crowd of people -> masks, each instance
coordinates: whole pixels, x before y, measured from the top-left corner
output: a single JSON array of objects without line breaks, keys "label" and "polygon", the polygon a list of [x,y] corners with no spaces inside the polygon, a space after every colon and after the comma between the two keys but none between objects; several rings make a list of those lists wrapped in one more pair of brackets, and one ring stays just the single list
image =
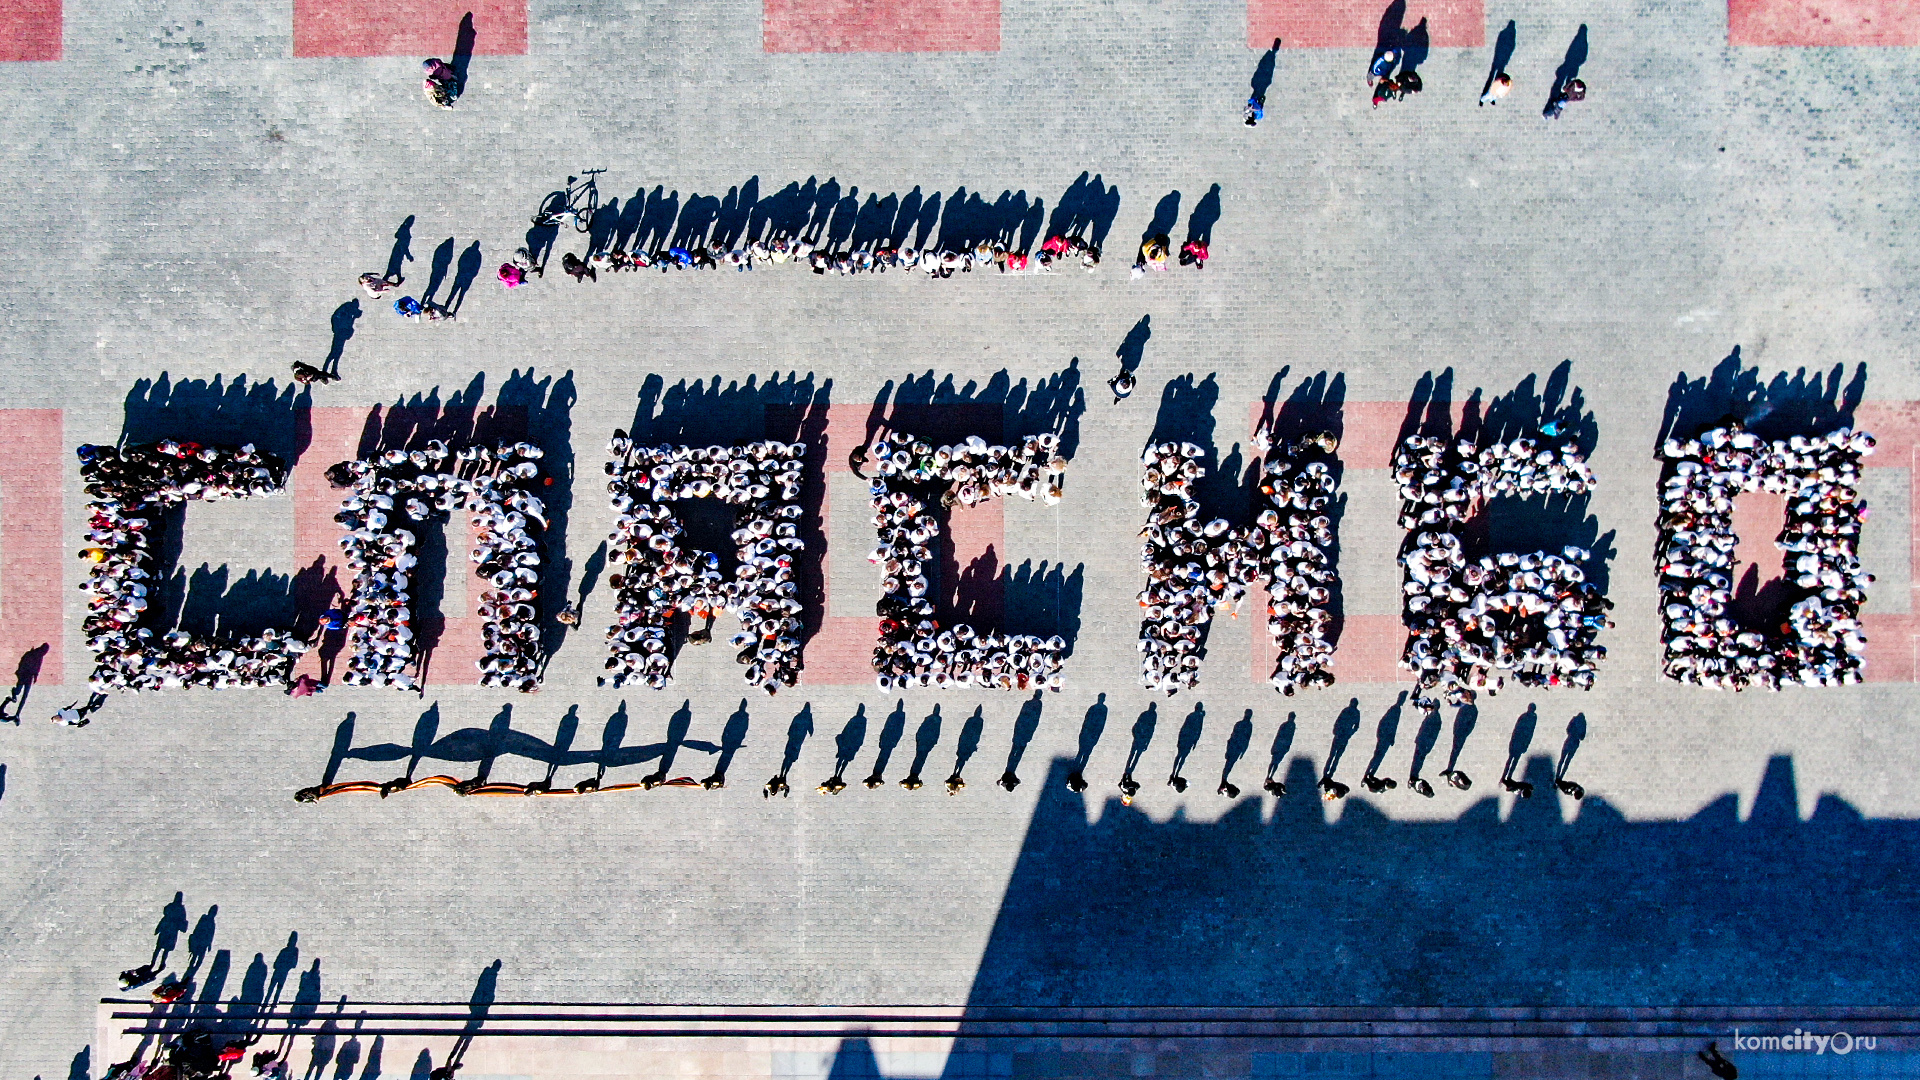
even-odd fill
[{"label": "crowd of people", "polygon": [[258,497],[284,490],[286,468],[281,460],[248,444],[237,448],[211,447],[188,441],[166,440],[135,446],[81,445],[77,450],[89,503],[88,543],[78,555],[90,564],[82,589],[92,593],[82,631],[97,660],[90,681],[95,690],[203,686],[219,689],[284,684],[307,645],[270,627],[257,636],[197,635],[178,628],[160,633],[142,624],[159,583],[154,577],[154,548],[159,542],[162,514],[190,501]]},{"label": "crowd of people", "polygon": [[1612,604],[1584,573],[1591,552],[1570,545],[1558,553],[1501,554],[1469,558],[1463,536],[1466,523],[1485,500],[1499,496],[1573,496],[1589,491],[1594,479],[1581,450],[1572,442],[1549,448],[1530,436],[1478,447],[1474,441],[1413,434],[1396,447],[1392,469],[1403,500],[1399,526],[1411,532],[1400,558],[1404,573],[1403,621],[1410,632],[1401,665],[1418,676],[1417,708],[1473,703],[1479,691],[1494,695],[1509,679],[1528,687],[1576,686],[1589,690],[1606,649],[1595,642]]},{"label": "crowd of people", "polygon": [[1330,432],[1316,432],[1298,440],[1276,440],[1266,430],[1256,435],[1255,444],[1264,456],[1259,498],[1264,505],[1247,540],[1264,555],[1270,594],[1267,626],[1279,656],[1269,682],[1289,697],[1300,687],[1315,688],[1333,685],[1332,600],[1339,581],[1334,558],[1333,500],[1337,484],[1336,463],[1337,438]]},{"label": "crowd of people", "polygon": [[942,627],[930,594],[940,555],[938,509],[974,505],[994,497],[1013,496],[1055,504],[1061,499],[1065,461],[1058,436],[1050,432],[1026,437],[1016,446],[995,446],[976,435],[953,445],[942,445],[896,431],[878,436],[865,450],[874,467],[869,492],[880,543],[869,559],[882,567],[885,576],[877,609],[880,636],[871,660],[882,691],[911,686],[975,686],[1013,690],[1060,689],[1066,642],[1063,638],[981,631],[964,624]]},{"label": "crowd of people", "polygon": [[342,462],[328,469],[329,481],[350,490],[335,518],[344,531],[339,542],[354,579],[346,613],[348,655],[343,683],[419,689],[418,643],[413,622],[411,576],[418,563],[416,530],[430,522],[444,522],[462,508],[469,514],[477,540],[470,557],[486,586],[478,605],[485,653],[477,662],[481,685],[530,692],[538,689],[543,660],[539,628],[539,583],[542,560],[539,534],[546,524],[546,510],[539,496],[541,448],[525,442],[452,449],[437,439],[414,451],[390,449],[371,459]]},{"label": "crowd of people", "polygon": [[[1873,576],[1863,570],[1858,555],[1860,528],[1867,511],[1859,492],[1861,459],[1875,448],[1872,435],[1842,427],[1825,435],[1766,441],[1733,422],[1704,432],[1695,439],[1666,439],[1660,455],[1665,461],[1657,561],[1662,605],[1665,674],[1676,680],[1720,689],[1779,688],[1784,685],[1843,685],[1860,682],[1866,641],[1859,614]],[[1734,500],[1741,492],[1769,491],[1786,497],[1786,524],[1774,542],[1786,553],[1790,601],[1784,622],[1764,630],[1744,628],[1730,616],[1738,540],[1733,528]]]},{"label": "crowd of people", "polygon": [[[561,270],[577,282],[597,281],[600,274],[653,269],[661,271],[730,269],[738,272],[789,264],[803,266],[820,275],[919,271],[931,278],[947,278],[975,271],[1020,274],[1043,274],[1076,264],[1091,274],[1100,263],[1100,248],[1077,234],[1060,234],[1048,237],[1036,252],[1014,249],[1006,243],[985,241],[957,247],[928,246],[920,249],[888,243],[839,249],[801,237],[755,240],[740,248],[727,250],[692,241],[652,250],[614,247],[596,251],[583,258],[570,252],[562,254]],[[544,263],[523,247],[514,260],[500,266],[497,277],[507,289],[525,284],[530,276],[544,276]]]},{"label": "crowd of people", "polygon": [[[642,446],[618,430],[608,446],[613,458],[607,467],[616,525],[609,544],[609,563],[624,564],[608,581],[616,592],[616,617],[607,632],[609,652],[602,684],[665,687],[672,679],[673,648],[669,637],[677,614],[706,619],[704,627],[688,636],[688,642],[707,642],[717,612],[728,611],[739,617],[743,629],[731,639],[747,682],[772,694],[796,682],[801,668],[802,608],[796,561],[806,544],[800,534],[806,445],[768,440],[730,447]],[[737,566],[729,581],[718,554],[685,548],[683,525],[672,505],[678,501],[715,498],[733,508]]]},{"label": "crowd of people", "polygon": [[1137,598],[1144,611],[1138,645],[1142,653],[1141,682],[1145,688],[1173,693],[1197,685],[1204,632],[1217,610],[1233,611],[1265,571],[1259,551],[1223,517],[1202,522],[1194,486],[1205,475],[1204,449],[1188,441],[1150,444],[1143,453],[1142,505],[1151,511],[1142,535],[1142,563],[1148,582]]}]

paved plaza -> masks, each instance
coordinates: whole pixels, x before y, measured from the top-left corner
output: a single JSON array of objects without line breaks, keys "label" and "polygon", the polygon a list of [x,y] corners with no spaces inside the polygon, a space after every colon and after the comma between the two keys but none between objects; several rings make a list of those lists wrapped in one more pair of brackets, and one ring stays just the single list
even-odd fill
[{"label": "paved plaza", "polygon": [[[1920,608],[1916,608],[1920,321],[1920,19],[1905,0],[1602,0],[1349,2],[1345,0],[708,0],[704,3],[0,0],[1,235],[24,266],[0,287],[0,662],[37,671],[21,721],[0,734],[0,1072],[84,1080],[194,1022],[288,1040],[295,1077],[424,1080],[454,1054],[462,1080],[512,1076],[1710,1076],[1693,1052],[1715,1038],[1745,1076],[1919,1075]],[[292,463],[286,492],[176,513],[154,608],[196,633],[313,627],[346,570],[326,467],[385,448],[506,435],[544,448],[546,599],[585,595],[579,628],[542,621],[551,659],[536,695],[475,686],[481,621],[465,525],[424,538],[417,613],[438,634],[422,694],[340,684],[297,700],[269,688],[116,694],[80,729],[46,721],[88,691],[81,443],[254,443]],[[1665,680],[1655,559],[1662,442],[1732,415],[1771,439],[1858,426],[1880,440],[1864,467],[1867,668],[1859,686],[1731,694]],[[1591,444],[1591,496],[1495,507],[1480,527],[1496,551],[1586,546],[1615,612],[1593,690],[1511,688],[1465,709],[1418,710],[1399,668],[1402,531],[1389,456],[1405,431],[1474,429],[1492,417],[1523,427],[1563,417]],[[616,428],[653,443],[806,442],[806,671],[775,697],[746,686],[725,640],[681,652],[670,688],[600,686],[613,607],[605,468]],[[1259,611],[1214,622],[1198,687],[1167,698],[1139,686],[1140,450],[1153,438],[1202,446],[1206,515],[1249,518],[1257,424],[1285,413],[1340,432],[1338,684],[1280,697]],[[981,623],[1068,641],[1060,693],[874,688],[872,515],[847,455],[884,421],[992,440],[1060,430],[1071,459],[1058,505],[1009,499],[954,514],[946,602]],[[640,236],[753,235],[793,219],[845,244],[1083,233],[1105,244],[1098,272],[816,275],[797,265],[568,280],[559,258]],[[464,798],[442,787],[295,802],[302,788],[406,775],[560,787],[725,773],[723,789],[671,786],[570,798]],[[1781,571],[1780,498],[1749,495],[1735,512],[1754,605]],[[1425,42],[1421,93],[1372,107],[1365,75],[1377,40],[1396,27]],[[601,205],[590,232],[528,229],[543,199],[591,169]],[[1872,1053],[1737,1052],[1733,1037],[1846,1030],[1880,1034]],[[457,317],[408,322],[354,283],[390,266]],[[1211,238],[1206,269],[1128,274],[1142,238]],[[114,982],[157,950],[189,994],[161,1008]],[[454,56],[467,84],[450,112],[421,95],[420,60]],[[553,243],[548,274],[506,291],[494,269],[529,241]],[[1590,92],[1546,120],[1551,86],[1576,74]],[[339,383],[296,386],[293,363],[337,364]],[[1117,405],[1104,383],[1126,359],[1140,387]],[[1496,66],[1515,82],[1500,105],[1475,105]],[[1323,803],[1314,782],[1332,765],[1354,794]],[[1253,81],[1270,81],[1259,127],[1240,113]]]}]

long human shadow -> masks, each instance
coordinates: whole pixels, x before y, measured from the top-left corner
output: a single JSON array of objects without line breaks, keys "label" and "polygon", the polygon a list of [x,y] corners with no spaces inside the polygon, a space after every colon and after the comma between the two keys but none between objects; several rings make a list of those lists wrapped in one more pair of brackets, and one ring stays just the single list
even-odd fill
[{"label": "long human shadow", "polygon": [[1279,49],[1282,43],[1280,38],[1276,38],[1272,46],[1260,57],[1251,80],[1250,89],[1250,96],[1255,99],[1264,99],[1273,79]]},{"label": "long human shadow", "polygon": [[[968,998],[969,1006],[1191,1005],[1198,985],[1215,1005],[1519,1006],[1640,1005],[1904,1005],[1920,987],[1909,958],[1920,945],[1920,880],[1906,871],[1920,855],[1920,821],[1867,818],[1836,796],[1823,795],[1803,821],[1790,758],[1774,757],[1746,814],[1732,793],[1679,820],[1631,820],[1599,796],[1588,796],[1570,822],[1555,797],[1521,800],[1503,822],[1496,797],[1477,798],[1451,821],[1405,822],[1388,819],[1364,797],[1349,799],[1337,823],[1328,822],[1315,799],[1281,799],[1267,821],[1257,799],[1238,803],[1215,823],[1177,816],[1163,823],[1108,799],[1095,815],[1062,781],[1073,762],[1057,759],[1041,794]],[[1544,792],[1552,793],[1552,759],[1529,757],[1524,776]],[[1314,785],[1315,764],[1295,758],[1287,780],[1303,791]]]},{"label": "long human shadow", "polygon": [[1216,183],[1197,201],[1189,219],[1187,240],[1210,245],[1213,228],[1221,215],[1220,185]]},{"label": "long human shadow", "polygon": [[1131,373],[1137,371],[1144,359],[1144,349],[1152,334],[1151,325],[1151,314],[1141,317],[1129,330],[1116,350],[1115,355],[1119,362],[1121,370]]},{"label": "long human shadow", "polygon": [[877,751],[872,771],[863,782],[868,789],[876,789],[885,782],[884,774],[893,753],[904,736],[906,721],[906,710],[903,698],[897,700],[896,704],[883,723],[877,742]]},{"label": "long human shadow", "polygon": [[1077,752],[1066,781],[1070,788],[1077,792],[1085,789],[1084,773],[1104,731],[1109,711],[1106,702],[1106,693],[1101,693],[1094,704],[1090,705],[1083,718],[1078,738]]},{"label": "long human shadow", "polygon": [[411,249],[412,227],[416,220],[415,215],[408,215],[397,228],[384,273],[388,279],[402,278],[405,263],[413,260]]},{"label": "long human shadow", "polygon": [[1170,235],[1177,220],[1182,194],[1176,189],[1171,191],[1157,203],[1154,213],[1140,239],[1141,246],[1157,237]]},{"label": "long human shadow", "polygon": [[356,322],[362,316],[362,308],[357,297],[339,305],[330,317],[331,340],[329,348],[321,366],[327,372],[337,374],[347,341],[354,335]]},{"label": "long human shadow", "polygon": [[938,743],[942,727],[941,708],[937,703],[916,729],[914,757],[909,768],[908,776],[901,782],[901,786],[910,790],[921,786],[923,772],[931,753]]},{"label": "long human shadow", "polygon": [[1043,692],[1036,690],[1030,699],[1023,703],[1014,725],[1006,767],[998,784],[1007,791],[1012,791],[1021,783],[1016,773],[1027,748],[1038,729],[1043,708]]}]

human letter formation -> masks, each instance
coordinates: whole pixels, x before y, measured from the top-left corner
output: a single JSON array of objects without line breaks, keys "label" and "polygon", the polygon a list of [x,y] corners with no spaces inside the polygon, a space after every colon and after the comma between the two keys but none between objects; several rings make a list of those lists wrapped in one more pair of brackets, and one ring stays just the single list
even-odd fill
[{"label": "human letter formation", "polygon": [[[1863,571],[1858,556],[1859,529],[1866,510],[1859,496],[1860,459],[1874,450],[1872,435],[1840,429],[1824,436],[1765,442],[1736,425],[1709,430],[1693,440],[1667,439],[1660,454],[1666,461],[1658,553],[1666,675],[1681,682],[1738,690],[1755,685],[1777,690],[1783,684],[1838,686],[1859,682],[1866,640],[1858,614],[1873,576]],[[1788,619],[1775,635],[1740,629],[1727,615],[1738,538],[1733,531],[1733,499],[1739,492],[1763,490],[1787,496],[1786,522],[1774,544],[1792,555]]]},{"label": "human letter formation", "polygon": [[963,623],[942,628],[928,594],[940,528],[935,511],[957,505],[969,507],[1006,494],[1056,504],[1063,496],[1064,457],[1058,455],[1059,437],[1051,432],[1027,437],[1016,447],[990,446],[978,435],[953,445],[936,445],[910,434],[896,432],[876,438],[867,451],[878,472],[870,481],[870,498],[880,543],[870,557],[886,573],[876,611],[881,623],[872,663],[880,690],[911,686],[976,686],[1014,690],[1063,687],[1062,665],[1067,643],[1063,638],[981,631]]},{"label": "human letter formation", "polygon": [[[710,629],[716,611],[737,615],[743,630],[732,639],[747,682],[773,693],[796,682],[801,666],[802,609],[794,562],[805,546],[799,534],[805,444],[764,441],[736,447],[639,446],[618,430],[609,445],[608,486],[617,519],[609,545],[609,564],[625,564],[608,582],[616,591],[616,617],[607,632],[609,651],[603,683],[663,687],[673,680],[669,630],[675,613],[703,617]],[[671,505],[682,500],[715,498],[733,509],[737,564],[732,580],[726,580],[718,554],[683,547],[683,525]]]},{"label": "human letter formation", "polygon": [[1137,598],[1143,612],[1139,641],[1142,686],[1171,694],[1197,685],[1204,632],[1216,610],[1235,610],[1252,585],[1265,580],[1270,592],[1267,625],[1279,655],[1269,682],[1289,697],[1299,688],[1332,685],[1331,598],[1338,579],[1331,556],[1334,538],[1330,506],[1337,484],[1333,468],[1334,436],[1322,432],[1293,443],[1276,443],[1263,431],[1255,443],[1265,451],[1260,489],[1261,510],[1251,528],[1235,529],[1222,517],[1202,523],[1194,486],[1205,475],[1204,450],[1196,444],[1168,442],[1149,446],[1143,454],[1142,504],[1151,512],[1142,533],[1142,565],[1148,582]]},{"label": "human letter formation", "polygon": [[533,494],[543,450],[525,442],[453,449],[436,439],[417,451],[390,450],[374,458],[337,464],[328,473],[331,483],[351,489],[335,519],[345,530],[339,541],[348,567],[354,574],[349,614],[346,683],[416,689],[418,673],[409,576],[416,565],[417,528],[448,521],[454,512],[466,509],[477,541],[470,557],[486,586],[479,603],[485,654],[478,662],[482,684],[530,692],[538,689],[542,664],[539,599],[541,544],[537,534],[546,526],[544,504]]},{"label": "human letter formation", "polygon": [[1567,685],[1590,689],[1605,649],[1594,642],[1611,604],[1587,578],[1583,567],[1592,553],[1569,545],[1561,553],[1501,554],[1468,559],[1462,534],[1468,521],[1493,497],[1581,496],[1594,481],[1584,455],[1572,443],[1548,449],[1529,437],[1479,446],[1473,441],[1414,435],[1401,441],[1392,465],[1403,503],[1399,525],[1411,532],[1403,549],[1403,619],[1409,631],[1401,666],[1417,674],[1416,706],[1427,709],[1474,702],[1477,692],[1497,693],[1509,677],[1524,686],[1543,688]]},{"label": "human letter formation", "polygon": [[[1733,424],[1665,442],[1657,563],[1667,678],[1722,690],[1860,682],[1866,641],[1859,614],[1872,578],[1859,563],[1860,463],[1875,441],[1850,429],[1767,442]],[[1487,444],[1415,434],[1397,445],[1391,465],[1402,500],[1404,668],[1416,674],[1420,707],[1467,703],[1506,684],[1591,688],[1606,651],[1596,640],[1612,605],[1590,577],[1591,552],[1469,554],[1468,526],[1494,497],[1579,497],[1594,477],[1579,448],[1529,436]],[[811,452],[807,444],[764,441],[731,447],[640,446],[616,432],[608,474],[616,525],[610,546],[616,605],[604,683],[662,687],[672,680],[671,619],[731,612],[743,626],[733,640],[748,683],[771,691],[796,684],[803,660],[801,495]],[[1170,693],[1197,685],[1205,626],[1263,582],[1270,591],[1267,626],[1279,654],[1269,681],[1284,694],[1333,683],[1337,440],[1326,432],[1283,442],[1259,433],[1264,465],[1251,526],[1202,519],[1193,485],[1205,475],[1204,448],[1179,441],[1150,445],[1143,456],[1141,684]],[[480,684],[531,692],[541,683],[541,592],[543,509],[538,447],[526,443],[450,448],[439,441],[332,466],[327,479],[348,491],[337,519],[348,569],[346,683],[417,689],[421,675],[410,584],[418,530],[465,508],[475,531],[483,641]],[[284,630],[204,636],[147,623],[163,514],[194,500],[262,497],[285,491],[286,465],[259,450],[165,440],[148,445],[78,447],[89,510],[86,639],[97,659],[90,681],[97,690],[286,685],[308,645]],[[882,585],[873,668],[880,688],[965,686],[1060,690],[1069,641],[941,622],[932,593],[943,510],[1009,495],[1058,503],[1066,461],[1053,432],[999,447],[977,436],[943,445],[902,432],[883,432],[866,448]],[[1734,497],[1758,489],[1786,496],[1788,514],[1775,545],[1789,554],[1786,615],[1777,627],[1744,627],[1729,615],[1735,566]],[[717,554],[687,549],[675,503],[713,498],[733,508],[737,564],[729,580]]]}]

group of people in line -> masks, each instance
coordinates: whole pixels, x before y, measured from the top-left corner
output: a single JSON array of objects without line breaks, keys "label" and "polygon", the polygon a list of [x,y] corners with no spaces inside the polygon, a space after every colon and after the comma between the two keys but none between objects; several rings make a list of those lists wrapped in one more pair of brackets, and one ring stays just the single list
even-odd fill
[{"label": "group of people in line", "polygon": [[[597,281],[599,274],[654,269],[661,271],[730,269],[739,272],[787,264],[804,266],[819,276],[918,271],[936,279],[977,271],[1018,274],[1050,273],[1075,264],[1091,274],[1101,261],[1098,246],[1076,234],[1058,234],[1047,238],[1035,253],[1016,249],[1003,241],[984,241],[959,247],[914,247],[886,243],[841,249],[801,237],[754,240],[743,247],[727,250],[691,241],[654,250],[614,247],[592,252],[584,258],[570,251],[561,255],[561,270],[577,282]],[[524,247],[496,273],[504,288],[515,288],[544,273],[545,263]]]},{"label": "group of people in line", "polygon": [[416,529],[465,509],[475,530],[476,544],[469,556],[486,587],[479,599],[484,654],[477,662],[481,685],[527,692],[538,690],[542,667],[539,594],[542,559],[540,533],[546,526],[546,509],[539,495],[541,448],[525,442],[451,448],[434,439],[416,450],[390,449],[371,459],[340,462],[326,472],[330,483],[350,490],[335,518],[344,530],[339,542],[354,581],[344,614],[348,653],[343,683],[419,689],[420,655],[412,608],[411,577],[418,563]]},{"label": "group of people in line", "polygon": [[[189,441],[165,440],[128,447],[84,444],[77,449],[89,510],[87,544],[77,554],[90,565],[82,589],[92,593],[82,631],[97,660],[90,681],[94,690],[201,686],[217,688],[270,686],[290,682],[292,668],[307,646],[292,636],[270,628],[255,636],[197,635],[178,628],[160,633],[142,623],[160,582],[152,575],[163,514],[190,501],[256,497],[283,490],[285,463],[250,444],[234,448],[211,447]],[[89,708],[67,722],[78,725]]]},{"label": "group of people in line", "polygon": [[1267,627],[1278,654],[1269,682],[1288,697],[1300,689],[1333,685],[1333,601],[1339,578],[1334,559],[1334,498],[1338,483],[1337,438],[1332,432],[1314,432],[1296,440],[1276,439],[1264,429],[1255,436],[1255,446],[1264,456],[1258,498],[1265,503],[1247,539],[1264,557],[1269,594]]},{"label": "group of people in line", "polygon": [[[1875,449],[1872,435],[1842,427],[1826,434],[1768,441],[1731,421],[1690,439],[1669,438],[1660,451],[1665,462],[1657,562],[1662,609],[1665,674],[1678,681],[1720,689],[1779,688],[1784,685],[1834,686],[1860,682],[1866,641],[1859,613],[1874,576],[1864,570],[1858,556],[1860,531],[1867,509],[1859,493],[1861,458]],[[1739,625],[1727,608],[1734,599],[1737,538],[1733,528],[1734,498],[1752,490],[1786,496],[1786,521],[1774,544],[1785,552],[1790,604],[1778,627],[1750,628]]]},{"label": "group of people in line", "polygon": [[1136,598],[1144,611],[1139,636],[1142,687],[1171,694],[1198,684],[1204,634],[1217,609],[1232,612],[1268,569],[1261,552],[1223,518],[1202,521],[1195,486],[1206,474],[1203,448],[1192,442],[1151,443],[1143,452],[1142,503],[1150,512],[1142,533],[1142,567],[1148,582]]},{"label": "group of people in line", "polygon": [[1185,441],[1150,444],[1143,453],[1142,504],[1150,511],[1142,535],[1142,567],[1148,582],[1136,598],[1143,610],[1139,639],[1142,686],[1171,695],[1198,684],[1205,631],[1217,611],[1234,614],[1254,584],[1268,584],[1267,629],[1279,653],[1269,682],[1288,697],[1299,689],[1332,686],[1332,602],[1338,579],[1332,553],[1337,436],[1319,431],[1297,439],[1277,439],[1264,428],[1254,439],[1264,459],[1258,499],[1260,511],[1249,528],[1235,528],[1223,517],[1202,522],[1195,486],[1207,474],[1202,447]]},{"label": "group of people in line", "polygon": [[[1367,83],[1371,90],[1372,106],[1377,109],[1384,101],[1405,99],[1423,90],[1423,83],[1417,71],[1406,65],[1407,50],[1389,47],[1377,51],[1369,67]],[[1585,82],[1577,77],[1557,78],[1542,115],[1549,120],[1561,116],[1567,104],[1584,100],[1588,91]],[[1498,70],[1491,76],[1478,100],[1480,106],[1498,105],[1513,88],[1513,79],[1506,70]],[[1264,113],[1264,95],[1255,94],[1246,104],[1245,117],[1247,126],[1255,126]]]},{"label": "group of people in line", "polygon": [[1590,690],[1605,649],[1595,642],[1613,604],[1584,573],[1591,552],[1569,545],[1559,553],[1503,553],[1470,558],[1464,535],[1467,521],[1493,497],[1573,497],[1589,491],[1594,479],[1582,451],[1572,442],[1549,448],[1530,436],[1481,446],[1470,440],[1411,434],[1396,448],[1392,468],[1403,502],[1399,525],[1410,533],[1399,560],[1404,572],[1403,619],[1409,634],[1400,666],[1417,674],[1416,706],[1425,709],[1472,703],[1478,692],[1497,693],[1509,678],[1528,687],[1575,686]]},{"label": "group of people in line", "polygon": [[[618,430],[609,444],[608,485],[617,522],[609,544],[609,564],[621,564],[608,582],[616,592],[616,619],[608,629],[609,654],[600,684],[664,687],[671,681],[675,647],[671,637],[677,616],[703,618],[706,625],[686,636],[687,643],[708,643],[717,613],[727,610],[740,618],[743,629],[731,639],[747,683],[771,693],[796,683],[802,666],[803,606],[795,561],[804,549],[801,495],[807,445],[770,440],[729,447],[643,446]],[[735,568],[729,576],[718,553],[690,549],[673,503],[714,497],[734,509]]]},{"label": "group of people in line", "polygon": [[889,432],[877,437],[853,459],[857,467],[871,463],[870,496],[879,543],[870,558],[885,574],[876,611],[881,623],[872,661],[879,689],[958,685],[1017,690],[1060,689],[1067,643],[1062,637],[980,631],[966,624],[942,626],[932,596],[940,557],[938,510],[973,505],[995,497],[1012,496],[1054,504],[1061,500],[1065,460],[1057,433],[1029,435],[1014,446],[990,445],[978,435],[948,446],[901,432]]},{"label": "group of people in line", "polygon": [[[1132,277],[1139,278],[1149,271],[1164,272],[1169,269],[1172,253],[1170,236],[1163,234],[1157,234],[1143,239],[1135,262],[1130,271]],[[1191,266],[1196,269],[1204,269],[1210,254],[1209,242],[1201,237],[1191,237],[1179,247],[1177,262],[1182,266]]]}]

